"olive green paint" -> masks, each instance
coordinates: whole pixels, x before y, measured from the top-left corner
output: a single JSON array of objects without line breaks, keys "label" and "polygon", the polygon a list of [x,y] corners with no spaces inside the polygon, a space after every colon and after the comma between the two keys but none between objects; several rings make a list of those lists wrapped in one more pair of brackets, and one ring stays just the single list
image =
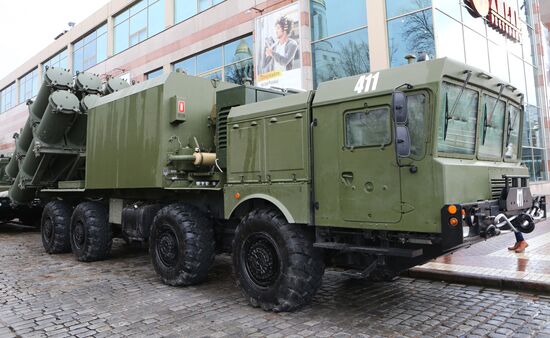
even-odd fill
[{"label": "olive green paint", "polygon": [[[60,182],[59,187],[67,190],[110,193],[118,198],[135,198],[143,191],[142,199],[153,199],[146,192],[154,191],[162,199],[188,198],[201,200],[198,195],[184,195],[190,190],[212,199],[210,206],[224,211],[222,217],[231,218],[241,205],[257,200],[264,200],[278,207],[290,222],[332,227],[437,233],[441,231],[440,210],[445,204],[454,203],[459,204],[491,199],[491,179],[499,179],[504,174],[526,174],[528,170],[516,161],[484,161],[474,156],[438,153],[436,144],[441,102],[440,93],[443,80],[462,86],[466,70],[473,72],[468,87],[494,96],[498,94],[500,80],[483,75],[481,71],[448,59],[439,59],[368,74],[355,76],[322,83],[317,90],[287,96],[271,91],[219,82],[173,73],[135,85],[95,100],[88,111],[85,182]],[[388,143],[364,147],[347,147],[345,141],[345,115],[380,108],[387,109],[390,115],[392,92],[398,87],[408,95],[423,93],[427,99],[424,114],[424,151],[421,156],[397,160],[395,152],[393,122],[388,125]],[[198,167],[184,160],[195,152],[197,147],[202,152],[220,152],[221,167]],[[504,100],[517,106],[521,103],[517,93],[506,87],[501,95]],[[226,127],[222,141],[216,137],[216,127]],[[177,108],[183,100],[185,108],[184,113]],[[225,115],[223,120],[216,120],[222,109]],[[223,149],[216,149],[224,141]],[[413,87],[407,90],[405,82]],[[480,105],[478,119],[482,114]]]},{"label": "olive green paint", "polygon": [[[236,85],[188,76],[178,73],[171,73],[98,99],[88,113],[86,177],[86,189],[162,188],[172,184],[163,178],[163,169],[172,167],[177,171],[179,164],[169,163],[168,156],[172,154],[190,155],[196,148],[195,137],[202,151],[214,151],[214,132],[210,117],[215,108],[215,91]],[[173,122],[177,112],[176,98],[185,102],[184,121]]]},{"label": "olive green paint", "polygon": [[0,157],[0,192],[1,192],[9,190],[10,184],[10,180],[5,170],[10,160],[10,158],[6,157]]},{"label": "olive green paint", "polygon": [[[280,202],[298,223],[314,218],[315,225],[354,228],[437,233],[441,231],[440,208],[446,204],[459,204],[491,199],[491,179],[500,178],[504,174],[527,174],[527,169],[516,162],[501,161],[491,162],[456,154],[437,154],[436,147],[440,99],[438,95],[443,79],[461,85],[466,77],[465,70],[473,72],[468,87],[494,95],[498,94],[500,80],[484,76],[480,70],[446,59],[440,59],[378,72],[376,87],[372,78],[367,91],[356,92],[360,75],[322,83],[314,94],[314,99],[310,108],[308,100],[312,92],[234,108],[229,115],[228,181],[230,185],[225,190],[225,204],[226,218],[249,195],[260,193]],[[413,160],[409,158],[397,161],[394,143],[369,147],[345,148],[344,114],[382,107],[390,108],[392,91],[405,83],[412,85],[410,90],[403,89],[407,94],[424,93],[426,97],[424,154]],[[314,202],[302,194],[299,198],[287,193],[289,174],[298,180],[310,183],[314,193]],[[273,128],[298,113],[305,117],[310,113],[316,124],[311,135],[308,126],[310,121],[298,128],[292,122],[280,129]],[[521,104],[517,94],[506,87],[501,98],[517,105]],[[313,157],[314,176],[310,176],[309,161]],[[319,208],[311,216],[312,202]],[[313,150],[308,145],[308,137],[312,137]],[[304,167],[296,165],[305,156]],[[238,192],[242,197],[238,202],[233,195]],[[274,168],[281,171],[281,176],[275,175]],[[270,148],[276,138],[279,144]]]}]

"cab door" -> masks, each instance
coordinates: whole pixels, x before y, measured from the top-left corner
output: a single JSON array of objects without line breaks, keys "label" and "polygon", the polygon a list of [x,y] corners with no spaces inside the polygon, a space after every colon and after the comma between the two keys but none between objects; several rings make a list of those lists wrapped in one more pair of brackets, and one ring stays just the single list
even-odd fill
[{"label": "cab door", "polygon": [[401,220],[401,203],[400,172],[396,162],[396,156],[393,138],[390,108],[391,95],[348,102],[344,102],[313,108],[313,115],[317,123],[313,130],[314,154],[314,187],[317,210],[315,216],[317,225],[347,226],[358,227],[362,223],[395,223]]}]

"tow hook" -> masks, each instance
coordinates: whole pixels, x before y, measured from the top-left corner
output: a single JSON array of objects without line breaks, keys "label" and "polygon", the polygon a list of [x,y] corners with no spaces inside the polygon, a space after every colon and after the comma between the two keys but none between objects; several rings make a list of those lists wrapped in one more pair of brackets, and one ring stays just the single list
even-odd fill
[{"label": "tow hook", "polygon": [[526,213],[521,214],[508,218],[505,214],[501,213],[495,217],[494,222],[494,226],[499,229],[508,226],[512,231],[516,232],[529,233],[534,230],[535,226],[534,218],[530,215]]}]

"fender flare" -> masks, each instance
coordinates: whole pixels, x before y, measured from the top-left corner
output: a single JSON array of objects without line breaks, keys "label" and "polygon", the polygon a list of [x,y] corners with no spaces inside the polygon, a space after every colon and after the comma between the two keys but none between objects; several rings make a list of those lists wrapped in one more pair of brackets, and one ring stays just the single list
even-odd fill
[{"label": "fender flare", "polygon": [[236,205],[232,209],[230,212],[229,217],[233,216],[234,212],[242,205],[248,201],[256,199],[268,201],[269,202],[279,209],[289,224],[295,222],[294,218],[290,212],[285,206],[284,204],[277,199],[269,195],[263,194],[252,194],[247,196],[243,199]]}]

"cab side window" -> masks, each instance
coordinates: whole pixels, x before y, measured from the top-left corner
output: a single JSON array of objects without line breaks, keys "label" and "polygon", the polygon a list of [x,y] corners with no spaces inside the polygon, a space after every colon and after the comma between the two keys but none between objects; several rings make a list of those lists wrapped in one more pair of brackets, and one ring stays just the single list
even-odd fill
[{"label": "cab side window", "polygon": [[424,157],[425,150],[426,136],[425,129],[426,131],[425,120],[427,112],[427,98],[425,94],[415,94],[413,95],[409,95],[407,99],[408,115],[408,121],[407,125],[410,131],[411,143],[411,157],[418,160]]},{"label": "cab side window", "polygon": [[391,143],[391,133],[390,114],[388,108],[380,108],[371,110],[359,112],[349,112],[345,114],[345,145],[347,148],[351,148],[386,145]]}]

